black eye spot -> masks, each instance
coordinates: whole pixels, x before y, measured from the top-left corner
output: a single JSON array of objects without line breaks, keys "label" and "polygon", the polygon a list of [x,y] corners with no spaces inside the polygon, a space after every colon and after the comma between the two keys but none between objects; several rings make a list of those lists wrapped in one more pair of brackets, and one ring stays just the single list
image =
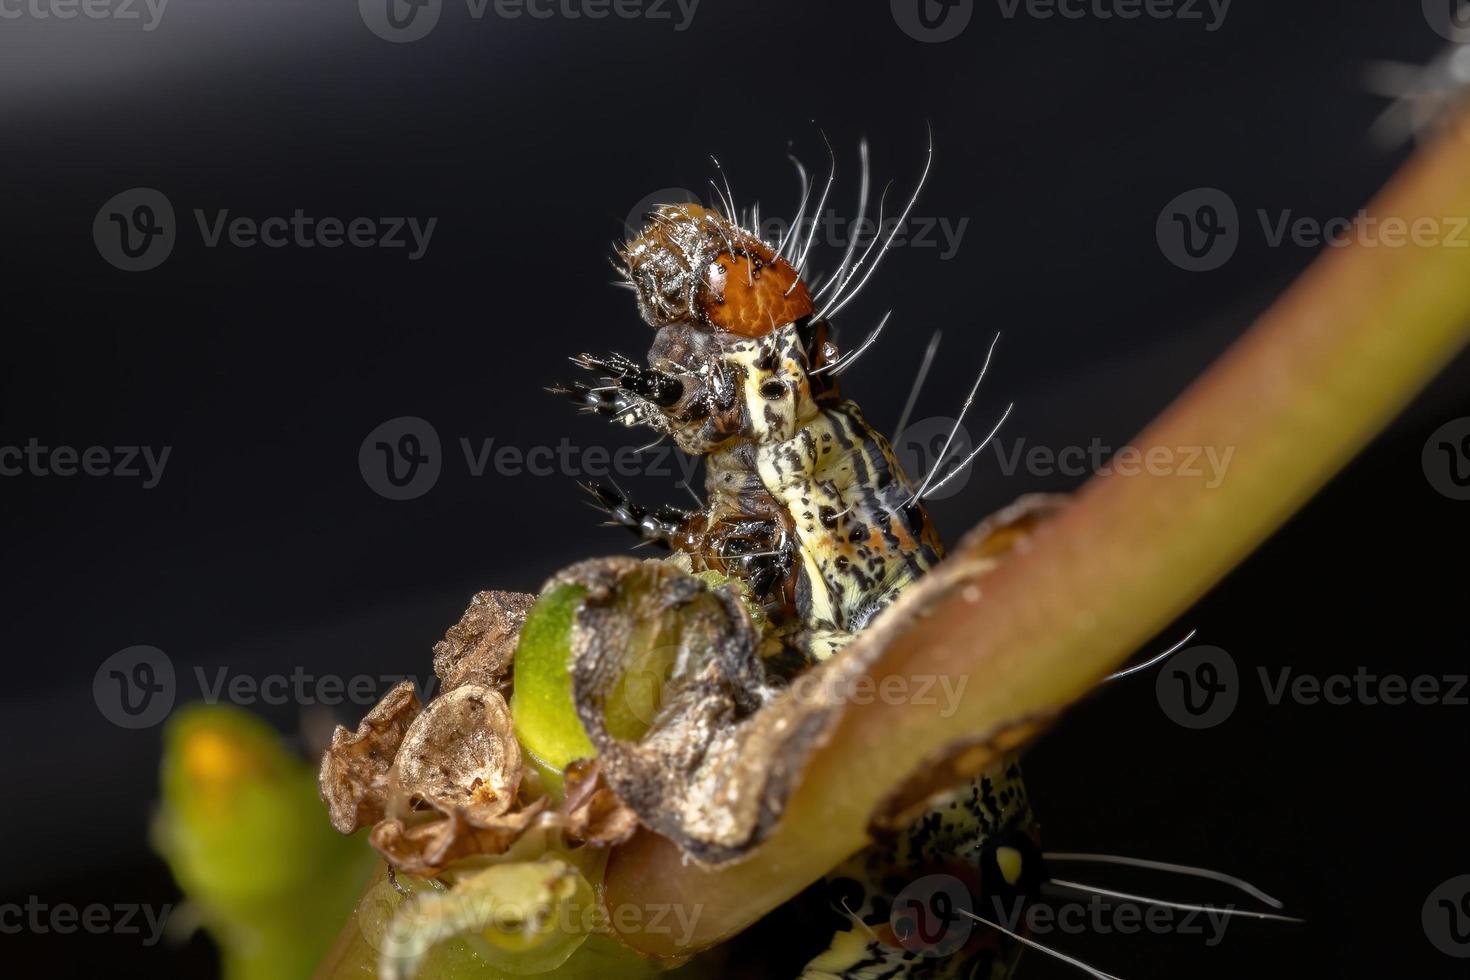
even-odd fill
[{"label": "black eye spot", "polygon": [[762,383],[759,390],[762,397],[768,400],[774,400],[782,398],[786,393],[786,387],[784,383],[780,381],[772,379]]}]

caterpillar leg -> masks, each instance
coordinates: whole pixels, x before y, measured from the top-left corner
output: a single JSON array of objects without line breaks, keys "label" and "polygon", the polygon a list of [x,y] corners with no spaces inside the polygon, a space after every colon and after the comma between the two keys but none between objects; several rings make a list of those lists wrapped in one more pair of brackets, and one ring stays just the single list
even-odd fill
[{"label": "caterpillar leg", "polygon": [[559,384],[547,389],[553,393],[564,396],[586,412],[607,416],[623,422],[638,411],[638,403],[622,390],[598,388],[579,382],[571,382],[566,384]]},{"label": "caterpillar leg", "polygon": [[711,527],[705,515],[668,505],[645,509],[618,488],[590,482],[585,488],[595,501],[594,505],[610,518],[610,523],[627,528],[645,543],[652,543],[689,556],[691,571],[715,570],[741,578],[757,600],[764,601],[789,577],[794,561],[794,546],[780,525],[763,519],[722,520]]},{"label": "caterpillar leg", "polygon": [[709,530],[705,564],[740,578],[745,582],[756,599],[765,600],[790,575],[795,559],[795,546],[779,522],[759,518],[720,521]]},{"label": "caterpillar leg", "polygon": [[688,539],[692,525],[699,515],[668,505],[663,505],[650,510],[639,505],[617,488],[595,483],[588,483],[583,486],[594,499],[596,507],[608,515],[611,523],[624,527],[638,535],[643,542],[659,544],[672,550],[678,547]]},{"label": "caterpillar leg", "polygon": [[639,365],[625,356],[615,353],[601,356],[586,354],[571,359],[580,367],[600,373],[605,384],[596,386],[575,382],[553,386],[550,391],[567,397],[585,411],[606,416],[619,423],[630,426],[645,425],[667,432],[667,424],[660,410],[676,404],[684,394],[683,382],[668,374]]}]

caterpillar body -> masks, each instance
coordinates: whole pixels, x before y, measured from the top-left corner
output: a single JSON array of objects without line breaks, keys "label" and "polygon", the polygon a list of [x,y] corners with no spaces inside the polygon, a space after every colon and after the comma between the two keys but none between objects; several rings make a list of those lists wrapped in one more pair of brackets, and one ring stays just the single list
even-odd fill
[{"label": "caterpillar body", "polygon": [[[867,423],[857,405],[842,398],[835,374],[845,363],[801,276],[782,253],[716,211],[691,204],[659,206],[642,233],[618,251],[620,269],[637,296],[641,316],[657,331],[645,366],[621,355],[581,355],[575,362],[602,375],[603,385],[574,384],[558,389],[585,408],[625,425],[650,427],[671,437],[683,451],[705,457],[707,505],[699,511],[641,506],[613,487],[590,487],[613,520],[674,551],[694,571],[715,570],[742,581],[765,607],[779,646],[808,664],[831,656],[943,556],[943,547],[915,486],[899,463],[888,440]],[[1012,760],[949,795],[895,838],[862,852],[827,877],[835,917],[829,943],[800,974],[807,980],[965,976],[995,980],[1009,973],[1017,947],[983,930],[960,950],[938,949],[922,920],[934,912],[921,896],[900,896],[907,885],[935,869],[958,871],[992,893],[1025,896],[1039,863],[1034,824],[1017,764]],[[901,897],[914,907],[895,907]]]}]

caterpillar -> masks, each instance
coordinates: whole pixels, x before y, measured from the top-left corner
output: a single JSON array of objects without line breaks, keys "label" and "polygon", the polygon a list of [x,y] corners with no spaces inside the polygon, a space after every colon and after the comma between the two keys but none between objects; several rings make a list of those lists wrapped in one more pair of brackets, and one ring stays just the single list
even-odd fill
[{"label": "caterpillar", "polygon": [[[649,427],[706,463],[705,502],[699,509],[640,505],[615,486],[588,485],[598,507],[645,542],[665,546],[689,572],[715,571],[741,582],[766,613],[775,647],[796,660],[795,669],[829,658],[943,557],[944,547],[922,501],[948,460],[946,445],[934,470],[917,483],[904,472],[889,442],[841,392],[838,376],[872,344],[888,318],[860,345],[844,354],[833,341],[829,317],[848,302],[874,272],[893,239],[875,240],[860,257],[852,245],[826,286],[814,292],[803,275],[816,225],[803,243],[793,231],[773,246],[720,211],[694,203],[655,207],[641,232],[616,250],[615,267],[635,295],[642,319],[656,331],[645,364],[620,354],[581,354],[572,361],[601,377],[598,384],[572,382],[552,389],[619,425]],[[1022,945],[1034,946],[1098,976],[1102,974],[980,916],[964,913],[990,928],[964,929],[960,946],[942,939],[958,918],[949,899],[916,885],[936,874],[994,902],[1032,901],[1049,879],[1019,765],[1010,759],[943,797],[892,836],[868,848],[829,874],[825,883],[835,917],[824,948],[801,969],[802,980],[944,977],[1001,979],[1009,975]],[[1155,868],[1195,874],[1199,869],[1153,864]],[[918,194],[917,189],[893,230],[901,226]],[[803,172],[802,211],[810,191]],[[1062,855],[1071,860],[1101,859],[1095,855]]]}]

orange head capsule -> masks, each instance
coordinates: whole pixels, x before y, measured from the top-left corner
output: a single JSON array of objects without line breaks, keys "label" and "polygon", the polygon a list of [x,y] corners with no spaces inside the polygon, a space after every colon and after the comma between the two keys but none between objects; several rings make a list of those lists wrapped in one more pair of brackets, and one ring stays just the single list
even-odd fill
[{"label": "orange head capsule", "polygon": [[625,274],[637,292],[640,311],[647,323],[657,328],[677,323],[692,323],[743,337],[759,337],[811,315],[815,308],[807,288],[795,269],[767,244],[713,210],[694,204],[660,205],[641,234],[619,251]]}]

